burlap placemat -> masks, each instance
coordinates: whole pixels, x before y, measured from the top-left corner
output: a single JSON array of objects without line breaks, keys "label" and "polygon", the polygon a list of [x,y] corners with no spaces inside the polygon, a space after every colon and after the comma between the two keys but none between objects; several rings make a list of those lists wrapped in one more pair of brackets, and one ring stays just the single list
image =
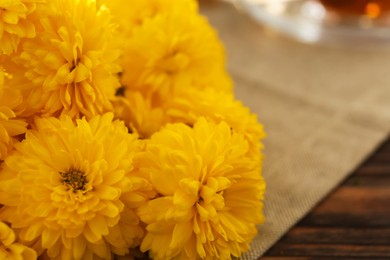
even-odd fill
[{"label": "burlap placemat", "polygon": [[227,4],[211,4],[202,8],[202,12],[208,16],[210,21],[217,29],[226,47],[228,55],[229,70],[235,81],[237,96],[256,113],[265,126],[268,136],[265,142],[265,153],[264,176],[267,182],[265,206],[266,223],[259,227],[259,233],[253,242],[251,251],[242,259],[257,259],[317,203],[334,188],[366,158],[388,135],[390,128],[390,48],[381,48],[361,49],[354,46],[338,47],[310,46],[295,42],[259,25]]}]

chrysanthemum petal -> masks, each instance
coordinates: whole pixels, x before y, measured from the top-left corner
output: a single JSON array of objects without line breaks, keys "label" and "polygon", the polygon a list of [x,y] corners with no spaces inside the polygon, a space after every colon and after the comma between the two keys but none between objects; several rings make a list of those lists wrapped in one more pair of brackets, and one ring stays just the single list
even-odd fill
[{"label": "chrysanthemum petal", "polygon": [[187,223],[180,223],[176,224],[173,230],[172,237],[172,239],[169,246],[171,248],[183,248],[188,241],[189,239],[192,235],[192,227],[191,223],[185,222]]},{"label": "chrysanthemum petal", "polygon": [[119,190],[110,186],[99,185],[96,189],[95,191],[100,198],[104,200],[113,200],[118,199],[121,194]]},{"label": "chrysanthemum petal", "polygon": [[99,235],[99,234],[103,235],[107,235],[109,231],[108,232],[108,227],[105,218],[102,216],[98,215],[96,216],[87,223],[92,231],[97,230],[99,230],[99,233],[95,233],[95,235]]},{"label": "chrysanthemum petal", "polygon": [[96,243],[101,240],[101,235],[100,237],[98,233],[97,236],[93,231],[93,227],[91,230],[91,227],[87,226],[85,226],[84,229],[83,234],[84,236],[88,241],[89,242],[93,244],[94,243]]},{"label": "chrysanthemum petal", "polygon": [[43,227],[42,223],[34,223],[34,224],[30,226],[26,229],[21,231],[19,235],[21,237],[25,240],[30,241],[34,240],[35,239],[41,235],[44,229],[44,225]]},{"label": "chrysanthemum petal", "polygon": [[88,249],[92,251],[95,254],[103,259],[109,259],[111,255],[111,253],[109,249],[107,247],[105,243],[101,242],[102,243],[88,243]]},{"label": "chrysanthemum petal", "polygon": [[48,228],[44,229],[41,236],[42,236],[42,246],[45,248],[49,248],[54,245],[61,236],[61,232],[59,230],[55,230],[47,229]]},{"label": "chrysanthemum petal", "polygon": [[0,239],[1,243],[5,246],[9,246],[15,242],[15,235],[13,231],[7,225],[1,221],[0,222]]},{"label": "chrysanthemum petal", "polygon": [[87,245],[86,240],[82,237],[80,236],[76,238],[73,243],[73,259],[82,259],[83,256]]}]

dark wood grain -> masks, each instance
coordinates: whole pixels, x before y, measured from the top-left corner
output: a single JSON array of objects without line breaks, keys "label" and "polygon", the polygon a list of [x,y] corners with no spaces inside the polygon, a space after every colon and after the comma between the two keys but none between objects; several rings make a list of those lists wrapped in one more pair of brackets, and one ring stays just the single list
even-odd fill
[{"label": "dark wood grain", "polygon": [[327,259],[331,258],[344,259],[390,259],[390,138],[346,180],[274,245],[261,259],[270,260]]}]

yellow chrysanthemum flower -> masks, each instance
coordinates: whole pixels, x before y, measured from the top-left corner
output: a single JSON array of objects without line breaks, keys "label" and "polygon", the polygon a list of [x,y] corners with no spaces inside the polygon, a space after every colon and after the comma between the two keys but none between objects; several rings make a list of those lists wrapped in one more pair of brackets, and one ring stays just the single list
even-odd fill
[{"label": "yellow chrysanthemum flower", "polygon": [[4,70],[0,66],[0,161],[4,160],[8,153],[13,147],[13,146],[16,141],[15,137],[26,132],[27,123],[24,120],[17,118],[15,111],[16,107],[22,103],[22,97],[18,90],[6,87],[4,82],[5,78],[5,74]]},{"label": "yellow chrysanthemum flower", "polygon": [[165,107],[166,112],[172,122],[180,122],[192,125],[196,122],[199,117],[206,117],[207,119],[217,123],[224,121],[228,123],[234,131],[243,134],[249,142],[250,148],[250,152],[253,157],[257,157],[261,156],[260,150],[262,147],[260,141],[266,136],[262,126],[259,122],[256,114],[252,113],[249,108],[244,106],[241,102],[235,99],[233,93],[224,92],[209,88],[202,90],[192,89],[190,88],[177,93],[168,101]]},{"label": "yellow chrysanthemum flower", "polygon": [[57,116],[61,114],[66,114],[73,118],[78,118],[84,116],[88,118],[112,110],[110,99],[114,97],[116,88],[120,85],[116,74],[121,70],[116,61],[120,53],[116,46],[114,27],[110,20],[111,16],[108,9],[104,7],[98,8],[94,0],[52,0],[47,3],[47,12],[40,19],[40,28],[35,38],[26,40],[23,44],[20,56],[14,60],[18,67],[9,66],[14,78],[19,81],[24,78],[24,84],[20,81],[14,84],[22,90],[25,98],[25,108],[24,116],[39,114],[43,116]]},{"label": "yellow chrysanthemum flower", "polygon": [[138,211],[141,220],[147,224],[147,233],[141,245],[141,251],[149,251],[151,256],[156,259],[229,259],[233,256],[237,257],[247,250],[250,242],[257,232],[256,225],[263,222],[262,206],[265,184],[261,176],[261,170],[258,164],[248,156],[249,145],[242,134],[232,132],[230,126],[223,122],[215,124],[200,118],[192,128],[183,124],[169,124],[159,132],[155,133],[147,144],[145,152],[137,158],[135,163],[139,168],[141,173],[149,176],[150,180],[159,194],[157,198],[150,201]]},{"label": "yellow chrysanthemum flower", "polygon": [[[138,26],[142,25],[145,20],[154,18],[156,16],[165,13],[169,13],[175,10],[185,10],[186,13],[198,11],[198,6],[196,1],[192,0],[132,0],[130,5],[128,0],[97,0],[99,5],[106,5],[112,12],[113,16],[115,20],[120,26],[121,33],[128,37],[132,35],[132,31]],[[130,6],[132,7],[127,8],[125,6]]]},{"label": "yellow chrysanthemum flower", "polygon": [[53,117],[36,119],[34,129],[27,131],[25,140],[17,144],[14,152],[4,160],[4,168],[0,173],[0,204],[4,205],[0,210],[0,218],[10,222],[22,243],[33,246],[39,254],[45,253],[52,259],[111,259],[113,253],[120,255],[128,254],[128,248],[138,245],[144,234],[135,210],[155,193],[147,180],[133,174],[133,157],[140,147],[137,136],[129,133],[122,121],[112,121],[114,114],[108,113],[101,116],[94,116],[88,122],[85,118],[76,120],[76,125],[69,116],[64,116],[59,119]]},{"label": "yellow chrysanthemum flower", "polygon": [[152,134],[156,132],[166,123],[168,119],[162,107],[152,104],[152,101],[143,97],[142,94],[136,91],[129,91],[125,91],[123,98],[122,95],[116,99],[113,103],[116,117],[124,121],[129,129],[133,132],[137,133],[141,138],[149,138]]},{"label": "yellow chrysanthemum flower", "polygon": [[34,23],[37,19],[34,16],[34,12],[37,8],[37,4],[44,2],[44,0],[0,0],[0,48],[1,54],[6,54],[8,55],[12,53],[17,49],[20,39],[25,38],[30,38],[35,37],[35,27]]},{"label": "yellow chrysanthemum flower", "polygon": [[32,249],[26,246],[16,242],[16,237],[14,232],[8,225],[1,221],[0,222],[0,259],[13,260],[36,260],[37,256],[36,252]]},{"label": "yellow chrysanthemum flower", "polygon": [[159,15],[152,19],[145,20],[143,24],[135,29],[132,37],[125,48],[122,65],[123,69],[122,84],[132,90],[140,91],[148,99],[153,99],[167,100],[178,89],[193,87],[197,88],[214,87],[226,91],[231,91],[231,81],[224,70],[225,62],[225,56],[223,48],[215,32],[205,18],[196,13],[188,13],[184,10],[177,10]]}]

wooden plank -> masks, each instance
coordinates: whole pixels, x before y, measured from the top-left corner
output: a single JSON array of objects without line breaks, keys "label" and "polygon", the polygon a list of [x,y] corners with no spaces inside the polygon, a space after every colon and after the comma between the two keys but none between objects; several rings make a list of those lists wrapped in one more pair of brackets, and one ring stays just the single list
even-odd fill
[{"label": "wooden plank", "polygon": [[329,213],[342,215],[355,214],[373,216],[380,214],[390,218],[390,209],[389,205],[390,201],[390,187],[377,187],[363,186],[359,187],[347,186],[343,186],[332,194],[324,201],[319,205],[313,213],[316,216]]},{"label": "wooden plank", "polygon": [[[327,260],[331,259],[328,257],[324,257],[318,256],[312,257],[308,256],[304,257],[284,256],[264,256],[259,259],[260,260]],[[373,260],[372,258],[368,257],[362,257],[338,256],[337,259],[340,260]],[[389,260],[389,258],[385,257],[375,257],[375,260]]]},{"label": "wooden plank", "polygon": [[293,229],[280,240],[281,243],[302,244],[333,244],[366,245],[382,245],[386,246],[390,245],[390,228],[340,228],[318,227],[298,227]]},{"label": "wooden plank", "polygon": [[[311,260],[315,258],[309,257],[298,257],[282,256],[264,256],[266,257],[262,257],[261,260]],[[329,258],[317,258],[314,260],[324,260]]]},{"label": "wooden plank", "polygon": [[379,257],[384,258],[390,258],[390,246],[366,245],[350,245],[328,244],[296,244],[282,243],[278,243],[268,251],[267,255],[270,256],[274,255],[279,256],[308,256],[315,257],[319,256],[326,257],[358,257],[375,258]]},{"label": "wooden plank", "polygon": [[[357,170],[356,171],[354,175],[390,175],[390,163],[387,162],[386,164],[376,164],[372,163],[368,165],[365,165],[361,167]],[[390,159],[390,154],[389,157]]]},{"label": "wooden plank", "polygon": [[368,188],[371,187],[377,187],[390,188],[390,174],[383,174],[383,176],[379,176],[378,174],[373,175],[367,174],[368,175],[361,174],[363,175],[357,175],[351,176],[348,180],[344,182],[343,186],[364,187]]},{"label": "wooden plank", "polygon": [[370,159],[367,163],[370,164],[387,165],[389,165],[390,152],[380,152],[378,153],[377,153],[373,156]]},{"label": "wooden plank", "polygon": [[388,141],[382,145],[379,149],[380,149],[379,152],[383,152],[382,151],[386,152],[390,152],[390,142]]},{"label": "wooden plank", "polygon": [[[263,260],[329,260],[329,257],[309,257],[285,256],[264,256],[260,259]],[[356,258],[348,257],[348,260],[361,260],[361,258]],[[379,260],[381,259],[375,258],[375,260]],[[388,260],[387,258],[386,260]]]},{"label": "wooden plank", "polygon": [[386,187],[355,187],[343,186],[332,194],[324,201],[310,214],[297,225],[302,226],[341,226],[374,227],[390,227],[390,188]]}]

